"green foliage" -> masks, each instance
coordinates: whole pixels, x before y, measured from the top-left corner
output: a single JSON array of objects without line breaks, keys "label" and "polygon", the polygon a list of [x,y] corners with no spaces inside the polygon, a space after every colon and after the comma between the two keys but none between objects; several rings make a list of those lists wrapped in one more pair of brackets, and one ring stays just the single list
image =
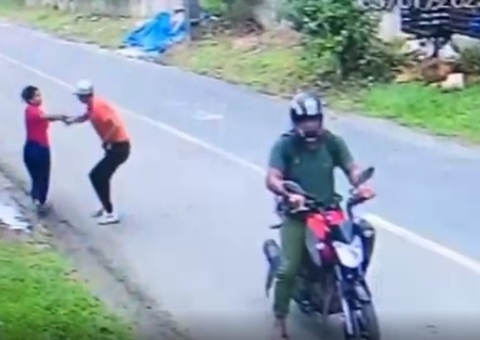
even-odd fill
[{"label": "green foliage", "polygon": [[202,0],[201,3],[202,8],[208,12],[213,15],[220,16],[225,14],[226,10],[226,5],[224,0]]},{"label": "green foliage", "polygon": [[220,16],[229,21],[237,23],[242,23],[255,18],[254,12],[255,8],[261,3],[261,0],[202,0],[201,3],[202,7],[210,13],[217,16]]},{"label": "green foliage", "polygon": [[293,23],[294,27],[305,34],[305,51],[302,66],[307,69],[312,71],[312,75],[323,82],[337,82],[354,79],[361,79],[369,81],[384,81],[390,79],[393,67],[398,63],[396,56],[390,49],[388,45],[377,38],[378,18],[372,13],[359,8],[354,0],[290,0],[287,4],[287,18]]}]

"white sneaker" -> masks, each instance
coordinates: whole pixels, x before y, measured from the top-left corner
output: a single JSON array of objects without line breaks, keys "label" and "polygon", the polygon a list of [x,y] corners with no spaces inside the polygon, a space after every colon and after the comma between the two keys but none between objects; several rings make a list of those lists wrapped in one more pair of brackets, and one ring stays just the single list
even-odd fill
[{"label": "white sneaker", "polygon": [[102,215],[98,218],[98,224],[101,225],[106,225],[119,223],[120,221],[116,213],[115,212],[109,213],[108,213],[104,211]]}]

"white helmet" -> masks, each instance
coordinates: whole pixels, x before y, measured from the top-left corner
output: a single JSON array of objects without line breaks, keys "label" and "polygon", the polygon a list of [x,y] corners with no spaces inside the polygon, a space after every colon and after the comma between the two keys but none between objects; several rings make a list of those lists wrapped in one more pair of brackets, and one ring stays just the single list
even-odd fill
[{"label": "white helmet", "polygon": [[74,94],[79,95],[89,95],[93,94],[93,84],[88,80],[84,79],[79,81],[78,81],[75,88]]}]

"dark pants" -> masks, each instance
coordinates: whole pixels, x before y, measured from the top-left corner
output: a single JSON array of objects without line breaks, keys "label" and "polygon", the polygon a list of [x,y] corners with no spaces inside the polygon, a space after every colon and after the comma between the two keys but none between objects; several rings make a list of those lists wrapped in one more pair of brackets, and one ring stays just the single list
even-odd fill
[{"label": "dark pants", "polygon": [[90,172],[89,176],[94,189],[105,211],[109,213],[113,212],[113,208],[110,197],[110,181],[112,176],[119,166],[128,159],[130,152],[130,146],[129,142],[118,142],[116,143],[112,143],[105,149],[105,155]]},{"label": "dark pants", "polygon": [[37,200],[42,204],[46,202],[49,188],[51,162],[50,155],[50,149],[36,142],[31,141],[27,141],[24,146],[23,159],[31,179],[31,192],[30,192],[32,199]]},{"label": "dark pants", "polygon": [[282,253],[282,258],[280,267],[277,273],[277,278],[275,286],[274,301],[274,313],[277,318],[284,318],[288,315],[290,307],[290,302],[293,292],[295,284],[296,276],[302,264],[302,260],[304,252],[306,231],[307,226],[303,222],[290,218],[285,218],[280,231],[280,238]]}]

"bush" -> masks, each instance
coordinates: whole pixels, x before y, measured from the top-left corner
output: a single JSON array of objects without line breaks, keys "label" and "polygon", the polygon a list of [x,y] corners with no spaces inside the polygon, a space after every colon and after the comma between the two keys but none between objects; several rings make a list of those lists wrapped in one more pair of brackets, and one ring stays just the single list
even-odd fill
[{"label": "bush", "polygon": [[218,16],[224,15],[226,11],[226,5],[224,1],[222,0],[202,0],[201,3],[202,7],[208,12],[213,15]]},{"label": "bush", "polygon": [[314,76],[325,82],[337,82],[355,79],[365,79],[369,81],[383,81],[391,79],[393,69],[399,61],[388,45],[377,38],[378,18],[373,14],[358,7],[354,0],[288,0],[287,9],[287,19],[293,23],[294,27],[304,33],[305,37],[303,67],[311,71]]},{"label": "bush", "polygon": [[461,51],[460,56],[460,62],[459,60],[461,71],[469,74],[480,75],[480,47],[471,47]]},{"label": "bush", "polygon": [[259,2],[255,0],[224,0],[226,5],[226,13],[227,18],[233,21],[240,22],[247,21],[254,17],[254,11],[255,5]]}]

